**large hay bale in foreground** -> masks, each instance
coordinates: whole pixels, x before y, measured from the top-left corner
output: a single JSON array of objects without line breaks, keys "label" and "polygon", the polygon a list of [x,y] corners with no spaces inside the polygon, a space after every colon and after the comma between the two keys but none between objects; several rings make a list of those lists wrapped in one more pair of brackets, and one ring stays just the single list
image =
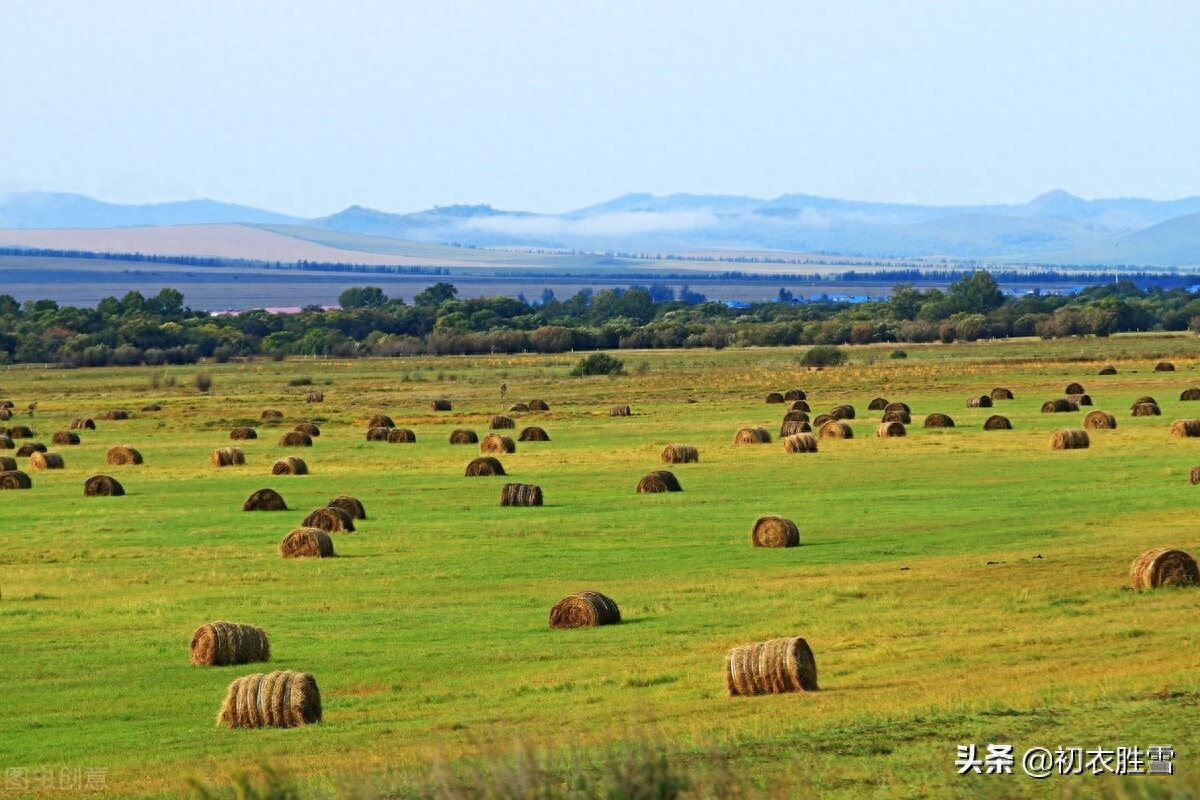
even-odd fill
[{"label": "large hay bale in foreground", "polygon": [[1087,394],[1071,394],[1066,398],[1072,403],[1076,405],[1076,407],[1089,406],[1093,405],[1091,396]]},{"label": "large hay bale in foreground", "polygon": [[284,416],[281,411],[274,409],[267,409],[261,412],[260,418],[267,421],[281,420]]},{"label": "large hay bale in foreground", "polygon": [[118,445],[113,447],[108,450],[106,458],[109,465],[139,465],[143,464],[143,458],[139,451],[131,447]]},{"label": "large hay bale in foreground", "polygon": [[1183,438],[1200,437],[1200,419],[1183,419],[1172,422],[1171,435],[1174,437]]},{"label": "large hay bale in foreground", "polygon": [[1107,375],[1114,375],[1118,374],[1117,370],[1114,366],[1110,365],[1106,365],[1099,370],[1098,375],[1106,376]]},{"label": "large hay bale in foreground", "polygon": [[955,428],[954,420],[948,415],[940,413],[934,413],[927,416],[924,421],[923,427],[927,429],[938,428]]},{"label": "large hay bale in foreground", "polygon": [[769,433],[765,428],[757,426],[742,427],[735,435],[734,444],[762,444],[771,442],[771,437]]},{"label": "large hay bale in foreground", "polygon": [[792,435],[811,432],[811,425],[806,421],[799,421],[785,420],[781,425],[779,436],[785,438]]},{"label": "large hay bale in foreground", "polygon": [[311,437],[316,437],[320,436],[320,429],[316,424],[308,422],[297,423],[293,431],[304,433]]},{"label": "large hay bale in foreground", "polygon": [[792,401],[803,401],[807,399],[806,392],[799,389],[791,389],[786,391],[784,397],[785,401],[791,402]]},{"label": "large hay bale in foreground", "polygon": [[36,453],[42,453],[46,452],[48,448],[41,442],[27,442],[17,449],[16,454],[17,457],[28,457]]},{"label": "large hay bale in foreground", "polygon": [[818,432],[819,438],[824,439],[853,439],[853,429],[846,423],[831,419],[819,427]]},{"label": "large hay bale in foreground", "polygon": [[367,430],[366,439],[369,442],[386,442],[390,434],[391,428],[385,427],[372,427]]},{"label": "large hay bale in foreground", "polygon": [[129,420],[129,413],[125,410],[111,410],[106,413],[104,417],[107,420],[114,421]]},{"label": "large hay bale in foreground", "polygon": [[306,400],[307,403],[322,403],[324,400],[323,392],[318,391],[315,391],[307,393]]},{"label": "large hay bale in foreground", "polygon": [[61,430],[54,433],[52,439],[52,443],[56,445],[76,445],[80,444],[80,439],[78,435],[72,431],[68,430]]},{"label": "large hay bale in foreground", "polygon": [[514,453],[516,448],[514,440],[508,436],[492,433],[484,437],[480,443],[480,452],[485,453]]},{"label": "large hay bale in foreground", "polygon": [[510,506],[518,506],[531,507],[543,505],[543,494],[540,486],[517,483],[507,483],[502,489],[500,499],[500,505],[505,507]]},{"label": "large hay bale in foreground", "polygon": [[457,429],[452,432],[449,439],[449,443],[453,445],[460,444],[473,444],[478,443],[478,436],[474,431],[466,429]]},{"label": "large hay bale in foreground", "polygon": [[1101,410],[1093,410],[1084,417],[1083,423],[1084,429],[1114,429],[1118,426],[1116,420],[1113,415]]},{"label": "large hay bale in foreground", "polygon": [[390,429],[395,427],[395,423],[390,416],[383,414],[377,414],[369,420],[367,427],[371,429],[380,428]]},{"label": "large hay bale in foreground", "polygon": [[1180,396],[1180,401],[1200,401],[1200,388],[1193,388],[1189,388],[1183,391]]},{"label": "large hay bale in foreground", "polygon": [[911,424],[911,416],[909,412],[901,410],[893,410],[885,413],[881,421],[884,423],[899,423],[905,425]]},{"label": "large hay bale in foreground", "polygon": [[1130,581],[1133,589],[1159,588],[1170,586],[1184,586],[1200,584],[1200,571],[1195,560],[1187,553],[1181,550],[1166,548],[1159,548],[1147,552],[1135,559],[1131,566]]},{"label": "large hay bale in foreground", "polygon": [[270,727],[289,728],[321,722],[322,716],[320,694],[316,681],[311,674],[291,671],[278,671],[265,674],[255,674],[236,679],[230,685],[218,716],[218,724],[233,728],[249,728]]},{"label": "large hay bale in foreground", "polygon": [[766,395],[765,403],[770,404],[781,404],[785,402],[784,394],[780,392],[771,392]]},{"label": "large hay bale in foreground", "polygon": [[319,528],[311,527],[301,527],[291,531],[280,543],[280,553],[283,558],[291,558],[316,557],[320,558],[331,557],[335,555],[332,541],[327,532]]},{"label": "large hay bale in foreground", "polygon": [[618,405],[610,408],[609,413],[609,417],[626,417],[631,416],[631,408],[627,405]]},{"label": "large hay bale in foreground", "polygon": [[275,462],[272,467],[272,475],[308,475],[308,468],[306,463],[302,458],[289,456],[280,459]]},{"label": "large hay bale in foreground", "polygon": [[1056,450],[1079,449],[1085,449],[1089,447],[1090,441],[1087,432],[1081,429],[1062,429],[1053,433],[1051,444],[1052,449]]},{"label": "large hay bale in foreground", "polygon": [[696,463],[699,461],[698,448],[685,444],[668,444],[661,454],[661,460],[665,463]]},{"label": "large hay bale in foreground", "polygon": [[522,402],[518,402],[510,405],[508,411],[512,413],[524,413],[529,411],[529,408],[527,404]]},{"label": "large hay bale in foreground", "polygon": [[544,412],[550,411],[550,406],[543,400],[539,399],[535,399],[528,402],[528,407],[529,411]]},{"label": "large hay bale in foreground", "polygon": [[18,463],[15,458],[8,456],[0,456],[0,472],[5,472],[15,470],[18,468]]},{"label": "large hay bale in foreground", "polygon": [[531,441],[542,442],[551,441],[547,433],[543,428],[535,426],[530,426],[523,429],[518,436],[518,441],[527,442]]},{"label": "large hay bale in foreground", "polygon": [[84,497],[109,496],[124,496],[125,492],[122,485],[113,477],[106,475],[96,475],[87,479],[84,488]]},{"label": "large hay bale in foreground", "polygon": [[215,448],[209,456],[214,467],[220,467],[241,465],[245,465],[245,457],[244,453],[240,448],[234,447]]},{"label": "large hay bale in foreground", "polygon": [[867,409],[870,411],[885,410],[889,403],[888,399],[881,397],[877,397],[869,402]]},{"label": "large hay bale in foreground", "polygon": [[1041,413],[1058,413],[1078,411],[1078,405],[1066,398],[1058,398],[1053,400],[1049,400],[1044,403],[1041,408]]},{"label": "large hay bale in foreground", "polygon": [[451,401],[445,398],[439,398],[431,402],[431,411],[440,412],[451,411],[453,407]]},{"label": "large hay bale in foreground", "polygon": [[1068,396],[1073,395],[1079,395],[1084,394],[1086,390],[1084,388],[1079,382],[1070,382],[1065,388],[1063,394]]},{"label": "large hay bale in foreground", "polygon": [[248,624],[218,621],[200,626],[193,634],[189,650],[191,664],[201,666],[220,666],[270,661],[269,641],[264,630]]},{"label": "large hay bale in foreground", "polygon": [[884,413],[901,412],[911,415],[911,409],[909,405],[903,402],[895,401],[894,402],[886,403],[883,409]]},{"label": "large hay bale in foreground", "polygon": [[0,472],[0,490],[30,489],[32,485],[30,477],[25,473],[16,469]]},{"label": "large hay bale in foreground", "polygon": [[592,591],[581,591],[563,598],[552,607],[549,617],[550,628],[567,629],[616,624],[621,621],[620,611],[616,603],[610,598],[598,592]]},{"label": "large hay bale in foreground", "polygon": [[279,441],[280,446],[291,447],[311,447],[313,444],[313,439],[309,434],[299,431],[294,430],[285,434]]},{"label": "large hay bale in foreground", "polygon": [[759,518],[752,528],[751,537],[752,545],[756,547],[795,547],[799,545],[799,534],[798,529],[794,522],[782,516],[768,515]]},{"label": "large hay bale in foreground", "polygon": [[810,432],[799,432],[786,436],[783,440],[784,449],[786,453],[807,453],[818,452],[818,445],[817,438]]},{"label": "large hay bale in foreground", "polygon": [[993,401],[990,395],[980,395],[969,397],[966,402],[966,407],[971,408],[988,408],[993,406]]},{"label": "large hay bale in foreground", "polygon": [[853,406],[848,404],[841,404],[832,408],[828,415],[835,420],[851,420],[855,419],[856,414]]},{"label": "large hay bale in foreground", "polygon": [[366,519],[366,515],[364,506],[358,499],[351,496],[342,495],[332,499],[327,505],[327,507],[340,509],[346,512],[352,520],[361,520]]},{"label": "large hay bale in foreground", "polygon": [[769,694],[799,691],[818,691],[816,661],[809,646],[803,638],[791,637],[744,645],[730,649],[726,659],[726,680],[728,693],[732,696]]},{"label": "large hay bale in foreground", "polygon": [[637,493],[654,493],[677,492],[683,491],[677,479],[672,472],[664,470],[650,472],[639,481],[636,489]]},{"label": "large hay bale in foreground", "polygon": [[1002,415],[991,415],[985,422],[983,426],[984,430],[1011,430],[1012,426],[1008,418]]},{"label": "large hay bale in foreground", "polygon": [[491,476],[504,476],[506,473],[500,461],[494,457],[488,456],[474,458],[466,467],[465,477]]},{"label": "large hay bale in foreground", "polygon": [[495,430],[506,429],[511,429],[515,428],[515,420],[505,415],[496,414],[491,417],[489,423],[489,429]]},{"label": "large hay bale in foreground", "polygon": [[1161,415],[1161,411],[1158,405],[1151,403],[1138,403],[1132,407],[1132,417],[1148,417]]},{"label": "large hay bale in foreground", "polygon": [[798,412],[811,413],[811,406],[804,400],[796,400],[790,404],[788,408],[789,412]]},{"label": "large hay bale in foreground", "polygon": [[74,418],[69,425],[70,429],[77,430],[95,430],[96,426],[94,420],[90,418]]},{"label": "large hay bale in foreground", "polygon": [[390,443],[416,443],[417,439],[414,430],[403,428],[394,428],[389,431],[387,441]]},{"label": "large hay bale in foreground", "polygon": [[341,508],[324,507],[315,509],[306,516],[302,523],[302,528],[318,528],[328,533],[343,532],[355,532],[355,527],[349,513]]},{"label": "large hay bale in foreground", "polygon": [[904,437],[906,434],[906,429],[903,423],[897,422],[884,422],[879,425],[876,430],[876,436],[879,438],[891,438]]},{"label": "large hay bale in foreground", "polygon": [[1154,370],[1156,372],[1171,372],[1175,371],[1175,367],[1173,363],[1165,361],[1160,361],[1155,365]]},{"label": "large hay bale in foreground", "polygon": [[1005,387],[996,387],[991,390],[990,397],[994,400],[1011,400],[1015,398],[1011,390]]},{"label": "large hay bale in foreground", "polygon": [[254,428],[245,426],[231,428],[230,435],[230,439],[236,441],[249,440],[253,440],[257,439],[257,433]]},{"label": "large hay bale in foreground", "polygon": [[265,488],[256,491],[243,503],[242,511],[284,511],[288,510],[283,498],[274,489]]}]

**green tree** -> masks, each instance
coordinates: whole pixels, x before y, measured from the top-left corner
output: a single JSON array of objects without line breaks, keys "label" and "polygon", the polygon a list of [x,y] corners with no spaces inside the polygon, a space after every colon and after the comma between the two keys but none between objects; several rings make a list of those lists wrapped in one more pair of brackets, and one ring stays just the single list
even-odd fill
[{"label": "green tree", "polygon": [[987,271],[979,270],[956,281],[948,287],[948,295],[956,310],[972,314],[986,314],[1004,303],[1004,298],[994,278]]},{"label": "green tree", "polygon": [[413,301],[415,306],[422,307],[439,307],[443,302],[457,297],[458,291],[453,284],[446,282],[439,282],[414,296]]},{"label": "green tree", "polygon": [[341,309],[375,308],[381,307],[387,303],[389,297],[378,287],[371,286],[359,287],[349,287],[339,294],[338,302]]}]

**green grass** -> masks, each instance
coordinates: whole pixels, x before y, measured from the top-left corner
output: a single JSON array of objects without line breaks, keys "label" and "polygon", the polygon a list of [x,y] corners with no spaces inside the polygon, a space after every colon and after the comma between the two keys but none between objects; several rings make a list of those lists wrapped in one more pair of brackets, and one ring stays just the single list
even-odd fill
[{"label": "green grass", "polygon": [[[1127,591],[1127,566],[1144,550],[1168,544],[1200,555],[1188,469],[1200,461],[1200,442],[1169,438],[1170,420],[1200,415],[1179,393],[1200,382],[1194,336],[1124,336],[1103,340],[908,347],[909,359],[889,360],[890,346],[848,348],[851,364],[814,372],[796,366],[802,349],[623,353],[631,375],[569,379],[577,355],[205,364],[213,389],[196,393],[193,367],[155,370],[0,371],[0,396],[38,407],[33,423],[43,442],[77,415],[98,419],[78,447],[60,447],[67,469],[33,473],[33,491],[0,493],[0,668],[12,697],[0,712],[0,763],[12,768],[104,768],[109,792],[178,795],[189,777],[216,783],[259,761],[278,765],[307,792],[336,793],[365,772],[392,786],[424,781],[430,763],[470,764],[528,750],[593,764],[620,741],[651,740],[704,777],[729,769],[747,793],[905,797],[1093,793],[1101,779],[958,778],[953,767],[956,744],[1086,747],[1174,744],[1182,774],[1196,766],[1198,590]],[[215,713],[232,678],[268,668],[311,671],[322,689],[325,722],[296,730],[227,731],[215,727]],[[724,691],[724,653],[734,645],[787,634],[805,636],[816,653],[822,692],[801,695],[729,699]],[[551,443],[524,443],[502,460],[512,480],[541,485],[545,508],[499,508],[500,479],[462,477],[477,448],[447,444],[456,426],[484,433],[489,415],[532,397],[548,400],[551,412],[513,415],[549,431]],[[822,441],[818,454],[786,455],[781,445],[733,446],[737,427],[762,424],[776,434],[784,407],[763,403],[767,391],[805,388],[815,414],[846,401],[858,409],[852,441]],[[337,559],[284,561],[277,544],[311,510],[343,492],[361,498],[369,514],[357,533],[335,535]],[[188,665],[187,644],[195,627],[218,618],[261,625],[271,635],[272,664],[204,669]],[[1094,432],[1088,451],[1050,452],[1051,432],[1079,425],[1082,415],[1038,413],[1072,379],[1118,419],[1118,430]],[[620,604],[623,625],[554,632],[546,624],[551,604],[585,587],[602,591]],[[639,497],[633,489],[671,441],[698,446],[700,463],[674,466],[683,493]],[[801,548],[759,551],[748,546],[751,524],[766,513],[784,514],[800,525]],[[877,395],[910,403],[915,421],[904,439],[877,440],[867,403]],[[364,423],[379,411],[417,432],[416,444],[367,443]],[[245,496],[268,485],[282,492],[291,512],[242,513]],[[322,427],[312,450],[278,447],[279,436],[304,419]],[[124,498],[83,498],[84,479],[112,473],[129,492]],[[147,460],[141,467],[107,467],[104,452],[115,443],[136,446]],[[965,398],[1000,384],[1017,395],[991,409],[966,409]],[[284,454],[305,457],[312,475],[272,478],[269,465]],[[243,446],[248,465],[217,470],[207,462],[211,448]],[[1142,393],[1158,398],[1163,417],[1133,419],[1128,406]],[[934,410],[952,415],[958,428],[926,432],[919,421]],[[981,422],[993,412],[1009,415],[1015,431],[983,432]],[[259,440],[231,444],[226,431],[246,422],[258,428]],[[325,393],[326,403],[307,406],[301,376]],[[128,422],[99,419],[111,407],[136,412]],[[257,420],[266,407],[286,412],[280,426]],[[612,420],[608,407],[629,402],[635,416]],[[428,402],[446,395],[454,411],[434,414]],[[1151,372],[1160,357],[1175,359],[1176,373]],[[1095,376],[1110,361],[1120,375]],[[164,411],[136,413],[154,400]]]}]

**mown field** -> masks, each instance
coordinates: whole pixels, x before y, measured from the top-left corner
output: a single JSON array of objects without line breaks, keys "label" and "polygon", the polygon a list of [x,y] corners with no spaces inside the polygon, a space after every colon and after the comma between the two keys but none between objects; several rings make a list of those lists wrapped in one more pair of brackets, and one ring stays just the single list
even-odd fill
[{"label": "mown field", "polygon": [[[553,762],[589,763],[630,739],[664,748],[708,786],[717,770],[748,796],[1090,796],[1101,791],[1196,790],[1200,588],[1130,592],[1129,563],[1147,549],[1171,545],[1200,556],[1191,467],[1200,464],[1200,439],[1171,438],[1171,421],[1200,416],[1200,404],[1179,401],[1181,391],[1200,384],[1200,353],[1195,336],[1143,335],[1103,339],[908,346],[908,359],[889,359],[893,345],[849,348],[850,364],[816,371],[797,366],[802,349],[624,352],[624,377],[569,378],[576,355],[232,363],[183,369],[0,370],[0,397],[15,400],[14,424],[32,424],[43,443],[77,416],[97,420],[78,445],[50,447],[65,458],[64,470],[31,471],[32,490],[0,492],[0,669],[8,700],[0,710],[0,756],[8,797],[40,793],[37,780],[83,774],[116,795],[179,795],[193,778],[215,786],[258,762],[280,767],[310,795],[358,796],[423,780],[431,767],[534,751]],[[232,679],[271,668],[312,672],[321,688],[324,722],[295,730],[223,730],[214,719]],[[747,698],[726,696],[723,658],[732,646],[780,636],[805,636],[817,658],[820,692]],[[1019,755],[1031,747],[1138,747],[1174,745],[1176,776],[1138,778],[1131,788],[1089,774],[1036,781],[1021,774]],[[510,477],[464,478],[478,447],[448,444],[454,427],[486,434],[489,415],[538,397],[552,410],[511,415],[552,437],[500,457]],[[804,389],[815,415],[841,402],[855,405],[854,439],[821,442],[819,453],[787,455],[776,438],[785,407],[763,402],[767,392]],[[356,533],[334,535],[336,558],[282,560],[278,542],[310,512],[340,493],[359,497],[369,514]],[[253,623],[271,635],[271,664],[205,668],[189,664],[188,643],[197,626],[216,619]],[[1083,413],[1040,414],[1075,379],[1119,427],[1092,433],[1089,450],[1050,451],[1052,432],[1080,425]],[[556,600],[580,589],[600,590],[620,604],[622,625],[551,631],[546,618]],[[956,745],[1014,744],[1017,775],[955,775]],[[672,466],[683,492],[638,496],[635,487],[673,441],[697,446],[700,463]],[[749,529],[763,513],[789,516],[800,528],[800,548],[752,549]],[[914,421],[904,439],[876,439],[875,396],[909,403]],[[377,412],[416,432],[415,444],[367,443],[364,423]],[[542,486],[544,508],[499,508],[500,487],[509,480]],[[240,504],[260,487],[278,489],[291,511],[242,513]],[[110,473],[126,487],[126,497],[84,498],[85,478]],[[281,448],[277,440],[301,420],[321,426],[312,449]],[[246,466],[214,469],[209,451],[236,443],[247,453]],[[992,408],[966,408],[966,398],[1001,385],[1016,395]],[[140,450],[143,466],[106,466],[105,452],[120,443]],[[272,477],[271,464],[282,455],[301,455],[312,474]],[[734,446],[734,433],[745,424],[768,427],[772,444]],[[1148,393],[1160,402],[1162,417],[1132,418],[1132,400]],[[952,415],[955,429],[924,430],[919,423],[932,411]],[[1014,431],[982,431],[992,412],[1010,417]],[[256,426],[257,441],[229,442],[233,425]],[[629,403],[633,417],[609,418],[615,403]],[[211,375],[210,393],[196,391],[196,372]],[[129,409],[129,421],[102,420],[110,409]],[[275,425],[259,419],[268,407],[285,413]],[[452,400],[452,412],[429,410],[440,396]],[[1176,372],[1152,371],[1166,357]],[[1109,362],[1120,374],[1096,375]]]}]

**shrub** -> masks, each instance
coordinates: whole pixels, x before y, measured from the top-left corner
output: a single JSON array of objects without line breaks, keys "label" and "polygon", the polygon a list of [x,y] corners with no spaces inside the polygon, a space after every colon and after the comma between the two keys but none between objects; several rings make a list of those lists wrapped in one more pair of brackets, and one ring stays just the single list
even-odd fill
[{"label": "shrub", "polygon": [[206,372],[198,372],[195,377],[195,385],[198,391],[202,393],[207,393],[210,389],[213,383],[211,375]]},{"label": "shrub", "polygon": [[908,356],[907,352],[903,349],[897,348],[892,351],[890,355],[890,359],[906,359]]},{"label": "shrub", "polygon": [[313,384],[312,377],[304,376],[288,379],[287,385],[292,387],[299,386],[308,386]]},{"label": "shrub", "polygon": [[831,345],[818,345],[808,349],[800,358],[800,364],[804,366],[836,366],[845,364],[848,358],[844,351],[839,347]]},{"label": "shrub", "polygon": [[606,353],[594,353],[581,359],[570,374],[574,376],[601,375],[614,375],[621,374],[624,370],[624,362]]}]

